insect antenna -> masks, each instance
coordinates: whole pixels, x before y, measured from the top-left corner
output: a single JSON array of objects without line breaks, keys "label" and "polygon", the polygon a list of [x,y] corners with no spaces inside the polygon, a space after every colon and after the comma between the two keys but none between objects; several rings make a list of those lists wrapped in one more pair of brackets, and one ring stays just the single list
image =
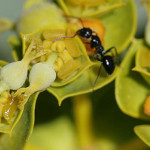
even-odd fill
[{"label": "insect antenna", "polygon": [[79,34],[75,33],[74,35],[69,37],[70,36],[66,37],[68,36],[64,37],[60,37],[52,41],[52,43],[53,43],[59,40],[69,38],[73,38],[77,35]]},{"label": "insect antenna", "polygon": [[[56,39],[52,41],[52,43],[56,42],[58,40],[69,38],[74,38],[77,34],[78,36],[78,32],[77,31],[74,35],[69,37],[70,36],[66,37],[68,36],[64,37],[61,37]],[[63,17],[70,18],[75,18],[79,20],[81,22],[82,26],[84,26],[83,23],[82,19],[78,17],[72,16],[63,15],[65,16]]]}]

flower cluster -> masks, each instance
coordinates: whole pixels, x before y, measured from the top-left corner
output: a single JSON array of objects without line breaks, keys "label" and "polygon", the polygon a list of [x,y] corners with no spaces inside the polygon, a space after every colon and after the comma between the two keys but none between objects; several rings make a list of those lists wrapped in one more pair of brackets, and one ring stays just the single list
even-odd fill
[{"label": "flower cluster", "polygon": [[[67,36],[72,36],[75,32],[71,26],[61,29],[54,30],[50,29],[43,29],[40,36],[36,38],[26,35],[22,34],[22,37],[25,42],[25,50],[23,58],[21,61],[14,62],[7,65],[3,67],[0,71],[0,90],[1,94],[0,101],[1,110],[0,115],[1,113],[1,119],[5,118],[4,119],[11,123],[11,120],[17,108],[21,110],[23,109],[25,104],[31,95],[36,92],[44,90],[54,84],[55,87],[54,81],[59,84],[60,80],[64,82],[63,85],[68,84],[75,75],[79,74],[79,71],[84,68],[81,62],[81,58],[84,58],[81,49],[78,45],[77,39],[75,38],[63,40],[59,40],[54,42],[55,39],[66,36],[64,32],[67,32]],[[27,88],[25,84],[24,88],[23,86],[27,79],[28,71],[29,73],[29,85]],[[57,76],[57,81],[56,79]]]}]

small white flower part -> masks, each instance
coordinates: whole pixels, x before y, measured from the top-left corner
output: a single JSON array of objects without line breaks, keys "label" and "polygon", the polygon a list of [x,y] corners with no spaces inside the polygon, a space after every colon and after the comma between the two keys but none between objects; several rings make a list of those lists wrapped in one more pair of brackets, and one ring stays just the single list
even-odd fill
[{"label": "small white flower part", "polygon": [[32,91],[36,92],[37,91],[43,90],[47,88],[53,83],[56,78],[56,73],[54,69],[47,64],[45,63],[38,63],[36,64],[32,67],[32,68],[30,72],[29,77],[30,86],[29,86],[32,90]]},{"label": "small white flower part", "polygon": [[1,87],[0,89],[4,88],[5,91],[6,89],[7,87],[7,91],[9,89],[15,90],[21,87],[24,83],[26,79],[27,75],[28,65],[27,66],[24,62],[23,64],[23,61],[17,61],[19,62],[14,62],[7,65],[2,68],[0,72],[0,84],[1,82],[0,87]]},{"label": "small white flower part", "polygon": [[21,88],[17,90],[17,92],[13,95],[16,97],[20,96],[19,97],[21,98],[18,105],[18,107],[21,111],[23,109],[25,104],[29,98],[32,94],[38,91],[44,90],[50,86],[54,81],[56,78],[56,73],[54,69],[46,63],[38,63],[34,65],[31,70],[29,76],[29,80],[30,84],[29,86],[25,88]]}]

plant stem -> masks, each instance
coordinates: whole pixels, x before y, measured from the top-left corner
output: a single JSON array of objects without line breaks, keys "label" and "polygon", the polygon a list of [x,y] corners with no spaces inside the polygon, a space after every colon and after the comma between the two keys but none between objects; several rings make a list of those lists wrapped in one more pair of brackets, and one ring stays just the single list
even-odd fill
[{"label": "plant stem", "polygon": [[93,144],[94,138],[92,128],[92,109],[91,102],[90,98],[86,95],[81,95],[73,97],[74,113],[75,120],[77,129],[77,136],[78,134],[79,143],[82,149],[83,148],[88,148],[92,146]]}]

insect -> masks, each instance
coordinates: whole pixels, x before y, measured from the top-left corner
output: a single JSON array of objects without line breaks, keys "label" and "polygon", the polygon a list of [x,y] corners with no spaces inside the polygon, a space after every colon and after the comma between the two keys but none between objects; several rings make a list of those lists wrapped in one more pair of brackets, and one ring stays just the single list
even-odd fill
[{"label": "insect", "polygon": [[[80,37],[88,41],[89,42],[83,42],[86,44],[90,44],[91,49],[95,49],[93,54],[95,59],[101,62],[101,64],[99,68],[98,75],[94,83],[94,86],[99,76],[101,71],[101,67],[103,66],[107,73],[110,75],[114,72],[115,66],[115,62],[114,64],[113,55],[114,57],[113,52],[111,57],[110,55],[107,55],[107,53],[112,52],[112,51],[114,48],[116,56],[118,56],[118,55],[117,51],[115,47],[112,47],[105,51],[103,46],[102,45],[100,38],[97,36],[96,32],[94,32],[91,28],[85,27],[82,28],[76,31],[76,33],[72,36],[61,37],[54,40],[53,42],[56,42],[57,40],[69,38],[73,38],[78,35]],[[83,25],[82,21],[79,17],[78,19],[81,21],[82,25]],[[68,17],[72,17],[72,16],[66,16]],[[77,18],[75,17],[73,17],[73,18]]]}]

